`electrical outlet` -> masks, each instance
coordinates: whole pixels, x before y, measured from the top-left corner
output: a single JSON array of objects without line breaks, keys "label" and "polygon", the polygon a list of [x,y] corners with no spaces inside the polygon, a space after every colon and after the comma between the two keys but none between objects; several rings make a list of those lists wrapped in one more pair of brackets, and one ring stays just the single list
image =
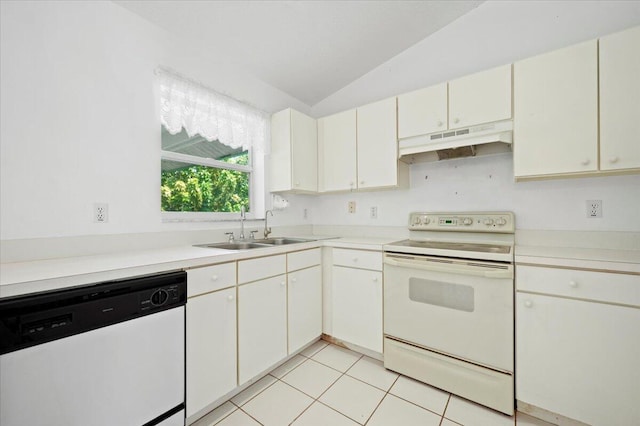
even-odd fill
[{"label": "electrical outlet", "polygon": [[348,212],[351,213],[355,213],[356,211],[356,202],[354,201],[349,201],[348,204]]},{"label": "electrical outlet", "polygon": [[587,218],[602,218],[602,200],[587,200],[586,203],[586,214]]},{"label": "electrical outlet", "polygon": [[108,204],[106,203],[94,203],[93,216],[95,224],[96,223],[107,223],[108,221]]},{"label": "electrical outlet", "polygon": [[370,218],[373,219],[377,219],[377,206],[374,206],[370,207]]}]

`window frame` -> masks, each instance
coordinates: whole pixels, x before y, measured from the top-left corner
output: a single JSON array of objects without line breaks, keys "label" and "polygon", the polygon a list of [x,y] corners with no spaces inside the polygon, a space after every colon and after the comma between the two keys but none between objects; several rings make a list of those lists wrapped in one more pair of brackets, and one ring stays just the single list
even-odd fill
[{"label": "window frame", "polygon": [[[250,211],[246,213],[246,219],[254,219],[258,217],[255,213],[259,203],[256,196],[257,177],[258,173],[256,171],[252,149],[248,149],[248,165],[242,165],[224,162],[210,158],[196,156],[160,149],[160,163],[163,160],[175,161],[190,165],[196,165],[243,172],[249,174],[249,199]],[[207,222],[214,221],[218,222],[229,221],[238,221],[240,212],[189,212],[185,211],[175,212],[161,210],[162,222]]]}]

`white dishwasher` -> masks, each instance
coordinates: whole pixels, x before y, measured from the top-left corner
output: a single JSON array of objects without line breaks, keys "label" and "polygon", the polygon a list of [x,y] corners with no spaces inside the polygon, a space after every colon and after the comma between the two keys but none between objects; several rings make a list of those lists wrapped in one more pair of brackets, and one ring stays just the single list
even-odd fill
[{"label": "white dishwasher", "polygon": [[183,426],[185,419],[184,404],[186,272],[164,274],[111,282],[57,291],[0,299],[0,425],[5,426],[74,426],[78,425],[107,426]]}]

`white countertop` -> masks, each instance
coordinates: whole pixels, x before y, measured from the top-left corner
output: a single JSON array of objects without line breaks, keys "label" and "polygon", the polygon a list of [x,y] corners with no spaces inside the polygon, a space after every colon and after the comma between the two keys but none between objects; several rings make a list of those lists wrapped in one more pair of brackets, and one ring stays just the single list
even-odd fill
[{"label": "white countertop", "polygon": [[515,259],[516,265],[521,264],[574,268],[595,270],[640,273],[640,235],[636,233],[604,232],[554,231],[517,231],[516,236]]},{"label": "white countertop", "polygon": [[[23,262],[5,263],[0,265],[0,297],[6,297],[151,274],[204,266],[213,264],[278,254],[324,246],[368,250],[382,250],[383,245],[397,241],[399,238],[361,237],[337,237],[317,235],[296,235],[295,237],[315,240],[302,243],[246,250],[227,250],[197,247],[185,245],[159,249],[138,250],[134,251]],[[592,248],[558,247],[551,244],[545,246],[544,241],[530,239],[523,242],[536,244],[516,244],[515,255],[516,264],[527,264],[640,273],[640,250],[605,248]]]},{"label": "white countertop", "polygon": [[158,249],[140,250],[117,253],[9,263],[0,264],[0,297],[6,297],[83,285],[100,282],[203,266],[257,257],[273,255],[319,247],[324,245],[357,249],[382,250],[382,245],[392,241],[387,238],[338,238],[331,236],[309,235],[298,235],[294,237],[313,240],[308,242],[245,250],[228,250],[198,247],[187,245]]}]

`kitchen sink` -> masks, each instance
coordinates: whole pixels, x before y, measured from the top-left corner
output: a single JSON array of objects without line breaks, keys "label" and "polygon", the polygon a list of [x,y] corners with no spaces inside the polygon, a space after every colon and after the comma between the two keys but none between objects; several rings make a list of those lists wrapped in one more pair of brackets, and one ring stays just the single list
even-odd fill
[{"label": "kitchen sink", "polygon": [[274,245],[283,245],[301,243],[307,242],[312,240],[295,238],[289,238],[283,237],[281,238],[277,237],[275,238],[271,238],[255,240],[256,243]]},{"label": "kitchen sink", "polygon": [[262,243],[262,244],[254,242],[237,241],[235,242],[231,242],[217,243],[196,245],[197,247],[214,248],[230,250],[243,250],[269,247],[272,245]]},{"label": "kitchen sink", "polygon": [[271,238],[255,240],[241,241],[227,242],[204,244],[195,245],[197,247],[214,248],[230,250],[244,250],[262,248],[270,247],[276,245],[284,245],[308,242],[313,240],[295,238],[278,237],[274,238]]}]

